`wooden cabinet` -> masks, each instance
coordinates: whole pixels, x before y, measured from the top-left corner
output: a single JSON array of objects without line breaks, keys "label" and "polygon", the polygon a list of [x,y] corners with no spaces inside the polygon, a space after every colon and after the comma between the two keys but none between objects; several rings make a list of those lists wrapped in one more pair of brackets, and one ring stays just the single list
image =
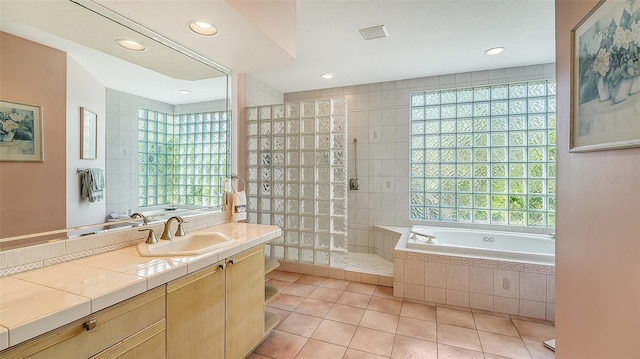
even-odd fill
[{"label": "wooden cabinet", "polygon": [[[165,322],[165,300],[164,285],[97,312],[84,318],[0,352],[0,359],[19,358],[88,358],[94,356],[101,358],[163,358],[165,354],[164,338]],[[153,352],[146,350],[151,344]]]},{"label": "wooden cabinet", "polygon": [[261,245],[253,249],[245,251],[227,260],[226,281],[226,301],[227,305],[226,324],[226,359],[242,358],[250,353],[260,342],[263,338],[264,330],[264,253],[263,246]]},{"label": "wooden cabinet", "polygon": [[225,330],[225,274],[223,262],[216,264],[171,282],[167,284],[167,339],[167,358],[224,358]]},{"label": "wooden cabinet", "polygon": [[245,357],[263,339],[264,313],[264,254],[262,245],[222,261],[214,265],[171,282],[167,284],[167,358],[221,358],[236,359]]}]

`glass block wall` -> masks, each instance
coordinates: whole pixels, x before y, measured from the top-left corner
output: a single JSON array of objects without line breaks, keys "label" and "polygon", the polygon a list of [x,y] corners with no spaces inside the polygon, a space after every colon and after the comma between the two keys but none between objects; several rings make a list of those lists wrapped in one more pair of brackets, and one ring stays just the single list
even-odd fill
[{"label": "glass block wall", "polygon": [[227,112],[222,111],[174,115],[146,109],[139,109],[138,128],[138,207],[170,204],[177,205],[219,206],[221,202],[221,184],[230,173],[231,160],[228,141],[230,137],[230,130]]},{"label": "glass block wall", "polygon": [[346,261],[347,236],[347,99],[330,99],[319,101],[283,104],[247,108],[247,179],[248,219],[250,223],[272,224],[282,228],[285,234],[267,247],[268,254],[276,259],[320,265],[343,267]]},{"label": "glass block wall", "polygon": [[556,128],[555,102],[556,82],[552,80],[511,83],[507,84],[411,93],[410,186],[410,219],[415,220],[445,221],[504,225],[550,227],[555,226]]}]

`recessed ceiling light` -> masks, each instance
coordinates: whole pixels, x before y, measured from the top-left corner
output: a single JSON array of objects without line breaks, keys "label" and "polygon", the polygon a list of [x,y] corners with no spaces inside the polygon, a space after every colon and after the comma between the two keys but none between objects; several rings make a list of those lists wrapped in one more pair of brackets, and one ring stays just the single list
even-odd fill
[{"label": "recessed ceiling light", "polygon": [[335,74],[331,73],[325,73],[321,74],[321,76],[323,79],[333,79],[335,76]]},{"label": "recessed ceiling light", "polygon": [[178,91],[183,94],[189,94],[193,93],[189,90],[183,90],[185,89]]},{"label": "recessed ceiling light", "polygon": [[190,21],[189,26],[190,30],[198,34],[205,36],[212,36],[216,35],[218,31],[217,31],[216,27],[206,22],[202,21]]},{"label": "recessed ceiling light", "polygon": [[496,48],[492,48],[485,51],[486,54],[491,55],[496,55],[501,53],[506,49],[503,47],[494,47]]},{"label": "recessed ceiling light", "polygon": [[116,41],[118,45],[124,48],[129,50],[141,52],[146,50],[146,47],[140,43],[132,40],[121,39]]}]

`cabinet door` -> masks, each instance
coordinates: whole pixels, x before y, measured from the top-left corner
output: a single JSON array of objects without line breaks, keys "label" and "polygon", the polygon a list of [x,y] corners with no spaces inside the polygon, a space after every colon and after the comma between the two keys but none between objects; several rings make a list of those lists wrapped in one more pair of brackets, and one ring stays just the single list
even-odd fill
[{"label": "cabinet door", "polygon": [[232,359],[243,358],[262,340],[264,328],[264,257],[263,246],[261,245],[253,249],[241,253],[234,257],[227,259],[227,267],[226,274],[227,284],[226,288],[227,302],[226,331],[226,359]]},{"label": "cabinet door", "polygon": [[166,330],[167,352],[167,358],[175,359],[186,358],[224,358],[225,318],[225,273],[220,263],[174,281],[167,284],[167,326]]},{"label": "cabinet door", "polygon": [[[162,286],[97,312],[89,316],[5,350],[0,353],[0,358],[4,359],[23,358],[40,358],[44,359],[57,358],[87,358],[125,340],[149,327],[158,325],[164,327],[165,309],[165,290]],[[95,325],[87,329],[89,323]]]},{"label": "cabinet door", "polygon": [[166,357],[165,348],[165,319],[141,331],[119,343],[96,355],[89,359],[157,359]]}]

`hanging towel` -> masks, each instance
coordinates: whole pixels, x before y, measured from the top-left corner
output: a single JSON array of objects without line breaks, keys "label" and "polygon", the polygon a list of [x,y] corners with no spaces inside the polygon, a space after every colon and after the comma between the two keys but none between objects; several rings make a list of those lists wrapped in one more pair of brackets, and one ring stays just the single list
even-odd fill
[{"label": "hanging towel", "polygon": [[99,201],[103,199],[104,182],[103,170],[99,168],[91,168],[84,171],[82,175],[81,184],[81,194],[83,198],[88,198],[90,202],[94,202]]},{"label": "hanging towel", "polygon": [[246,220],[247,216],[246,209],[246,195],[244,191],[235,192],[230,193],[231,222],[236,222]]}]

